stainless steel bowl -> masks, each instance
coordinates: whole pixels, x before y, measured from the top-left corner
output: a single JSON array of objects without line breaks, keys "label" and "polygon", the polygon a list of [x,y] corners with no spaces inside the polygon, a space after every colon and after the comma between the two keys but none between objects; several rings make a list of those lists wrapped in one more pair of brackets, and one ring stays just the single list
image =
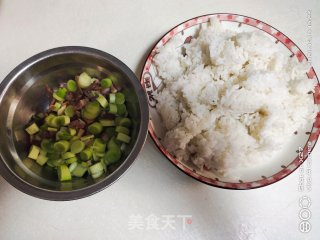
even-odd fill
[{"label": "stainless steel bowl", "polygon": [[[146,96],[138,80],[132,71],[122,62],[109,54],[92,48],[70,46],[72,47],[60,47],[42,52],[28,59],[15,68],[0,84],[0,174],[12,185],[23,192],[39,198],[51,200],[71,200],[85,197],[100,191],[114,182],[127,170],[136,158],[144,143],[147,135],[148,113],[148,106]],[[56,178],[55,173],[49,168],[42,168],[33,161],[26,158],[28,149],[27,136],[24,129],[33,114],[45,110],[51,100],[45,90],[45,84],[55,87],[60,83],[67,80],[84,71],[88,72],[95,77],[104,77],[111,73],[117,74],[120,82],[126,89],[128,111],[134,121],[132,135],[133,140],[119,163],[109,168],[110,172],[96,181],[89,177],[85,179],[78,179],[71,182],[60,183]]]}]

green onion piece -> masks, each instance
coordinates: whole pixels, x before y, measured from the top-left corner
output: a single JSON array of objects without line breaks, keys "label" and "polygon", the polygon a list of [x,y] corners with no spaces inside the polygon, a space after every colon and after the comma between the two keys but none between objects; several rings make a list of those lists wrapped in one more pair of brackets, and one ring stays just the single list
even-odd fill
[{"label": "green onion piece", "polygon": [[67,152],[70,146],[70,143],[68,141],[64,140],[61,140],[55,143],[54,144],[54,149],[58,152]]},{"label": "green onion piece", "polygon": [[77,140],[81,139],[76,135],[77,136],[73,136],[70,141],[72,142],[76,140]]},{"label": "green onion piece", "polygon": [[108,150],[103,158],[104,161],[106,165],[112,164],[116,162],[120,159],[121,155],[121,152],[119,147],[117,148],[113,148]]},{"label": "green onion piece", "polygon": [[53,168],[54,167],[56,166],[53,164],[53,160],[48,159],[48,162],[47,160],[46,165]]},{"label": "green onion piece", "polygon": [[123,133],[127,135],[129,135],[130,132],[128,128],[121,126],[117,126],[115,129],[115,131],[119,133]]},{"label": "green onion piece", "polygon": [[87,135],[80,138],[81,141],[86,141],[94,138],[94,135]]},{"label": "green onion piece", "polygon": [[116,95],[114,93],[110,93],[109,96],[109,102],[114,104],[116,101]]},{"label": "green onion piece", "polygon": [[61,165],[59,166],[58,167],[58,171],[57,169],[58,175],[58,177],[60,181],[67,181],[71,180],[72,176],[71,178],[71,174],[68,167],[66,166],[68,165]]},{"label": "green onion piece", "polygon": [[102,132],[102,128],[103,128],[101,124],[99,122],[95,122],[91,124],[88,126],[88,132],[89,132],[95,135],[100,134]]},{"label": "green onion piece", "polygon": [[70,124],[70,117],[65,115],[64,116],[60,116],[64,118],[64,126],[66,126]]},{"label": "green onion piece", "polygon": [[76,92],[77,90],[77,85],[75,81],[73,80],[68,80],[67,85],[67,87],[68,91],[72,92]]},{"label": "green onion piece", "polygon": [[90,167],[89,166],[88,162],[81,162],[81,165],[86,168]]},{"label": "green onion piece", "polygon": [[117,114],[123,116],[126,114],[127,110],[125,104],[117,104]]},{"label": "green onion piece", "polygon": [[52,168],[55,167],[52,163],[51,159],[50,161],[49,159],[46,164],[48,166]]},{"label": "green onion piece", "polygon": [[75,141],[71,143],[70,150],[71,152],[76,154],[82,152],[85,147],[85,143],[79,140],[75,140]]},{"label": "green onion piece", "polygon": [[128,118],[120,118],[118,122],[117,121],[117,125],[129,128],[130,127],[132,123],[130,119]]},{"label": "green onion piece", "polygon": [[40,126],[40,130],[44,131],[48,129],[49,126],[45,123],[44,124]]},{"label": "green onion piece", "polygon": [[53,98],[54,98],[59,101],[62,102],[64,101],[64,98],[59,97],[55,91],[53,94]]},{"label": "green onion piece", "polygon": [[54,117],[55,119],[55,115],[51,114],[50,114],[45,118],[45,122],[46,124],[51,126],[51,124]]},{"label": "green onion piece", "polygon": [[120,120],[124,117],[116,117],[115,120],[115,124],[116,126],[120,125]]},{"label": "green onion piece", "polygon": [[77,136],[77,137],[81,138],[79,137],[82,137],[85,132],[83,129],[79,129]]},{"label": "green onion piece", "polygon": [[118,113],[117,112],[117,105],[113,104],[109,104],[109,113],[114,114]]},{"label": "green onion piece", "polygon": [[105,152],[93,152],[93,159],[94,161],[98,161],[104,156]]},{"label": "green onion piece", "polygon": [[85,88],[89,87],[92,83],[92,79],[86,72],[82,72],[84,73],[81,73],[78,79],[78,86],[81,88]]},{"label": "green onion piece", "polygon": [[64,118],[61,117],[61,116],[58,116],[54,117],[51,121],[51,126],[54,127],[58,127],[63,126],[64,122]]},{"label": "green onion piece", "polygon": [[93,174],[90,176],[94,179],[96,179],[102,176],[103,175],[103,171],[99,172],[95,174]]},{"label": "green onion piece", "polygon": [[69,132],[71,136],[75,136],[76,134],[76,129],[73,128],[69,128]]},{"label": "green onion piece", "polygon": [[100,85],[101,83],[101,87],[104,88],[110,88],[112,85],[112,80],[109,78],[104,78],[106,79],[102,79]]},{"label": "green onion piece", "polygon": [[99,161],[100,157],[94,152],[93,153],[93,160],[95,161]]},{"label": "green onion piece", "polygon": [[40,129],[39,128],[36,123],[32,123],[30,126],[25,129],[29,135],[33,135],[37,133],[37,131],[38,133]]},{"label": "green onion piece", "polygon": [[65,164],[65,161],[62,159],[58,159],[53,161],[56,168],[57,167]]},{"label": "green onion piece", "polygon": [[107,172],[107,166],[102,158],[100,161],[101,165],[102,164],[104,171],[105,172]]},{"label": "green onion piece", "polygon": [[100,158],[102,158],[105,154],[105,152],[95,152],[96,156]]},{"label": "green onion piece", "polygon": [[69,171],[72,173],[77,166],[79,164],[76,162],[72,162],[74,163],[71,163],[69,167]]},{"label": "green onion piece", "polygon": [[51,127],[52,127],[56,128],[59,127],[59,122],[56,118],[58,117],[55,116],[53,116],[48,119],[49,123],[47,124]]},{"label": "green onion piece", "polygon": [[100,104],[96,101],[92,101],[94,102],[90,102],[85,106],[85,110],[89,113],[92,114],[96,114],[100,112]]},{"label": "green onion piece", "polygon": [[63,106],[62,104],[62,107],[57,111],[57,115],[59,115],[59,116],[63,114],[67,106],[65,103]]},{"label": "green onion piece", "polygon": [[116,138],[117,140],[125,143],[129,143],[131,139],[129,136],[123,133],[119,132]]},{"label": "green onion piece", "polygon": [[47,130],[51,132],[57,132],[58,131],[57,128],[48,127],[48,129]]},{"label": "green onion piece", "polygon": [[65,88],[60,88],[54,92],[53,95],[54,98],[59,101],[63,101],[67,93],[67,89]]},{"label": "green onion piece", "polygon": [[68,164],[72,164],[73,162],[77,162],[78,158],[77,160],[77,157],[72,157],[70,158],[65,160],[65,163]]},{"label": "green onion piece", "polygon": [[116,132],[115,133],[115,128],[113,127],[110,127],[106,128],[105,132],[108,136],[110,138],[114,136]]},{"label": "green onion piece", "polygon": [[74,157],[75,157],[75,154],[71,152],[66,152],[62,154],[62,159],[66,160],[67,159]]},{"label": "green onion piece", "polygon": [[53,109],[52,110],[57,112],[60,108],[61,107],[61,103],[60,102],[56,102],[53,106]]},{"label": "green onion piece", "polygon": [[32,145],[29,152],[28,157],[29,158],[36,160],[38,157],[40,152],[40,148],[38,146],[34,145]]},{"label": "green onion piece", "polygon": [[56,135],[56,139],[59,140],[70,140],[72,137],[70,133],[69,133],[65,130],[61,130],[57,132]]},{"label": "green onion piece", "polygon": [[93,146],[92,148],[95,153],[104,153],[106,148],[106,144],[104,143],[102,139],[98,138],[94,140]]},{"label": "green onion piece", "polygon": [[68,132],[68,128],[67,127],[63,127],[63,126],[59,129],[62,131]]},{"label": "green onion piece", "polygon": [[92,120],[93,120],[97,117],[96,116],[91,114],[86,111],[86,109],[84,109],[81,111],[82,117],[83,119]]},{"label": "green onion piece", "polygon": [[100,163],[102,162],[99,162],[95,164],[90,167],[89,168],[89,173],[92,175],[99,173],[104,171],[104,168],[102,164]]},{"label": "green onion piece", "polygon": [[48,157],[44,156],[46,155],[41,155],[41,153],[36,160],[37,163],[41,166],[42,166],[48,161]]},{"label": "green onion piece", "polygon": [[64,160],[62,159],[52,159],[48,158],[47,165],[51,166],[52,167],[57,167],[64,164]]},{"label": "green onion piece", "polygon": [[53,147],[53,143],[49,140],[47,139],[43,139],[41,142],[41,149],[45,150],[46,152],[50,152],[49,153],[54,151]]},{"label": "green onion piece", "polygon": [[47,151],[43,149],[40,149],[40,151],[39,155],[46,156],[47,155]]},{"label": "green onion piece", "polygon": [[114,120],[104,119],[100,119],[99,121],[102,126],[104,127],[108,127],[115,126],[115,121]]},{"label": "green onion piece", "polygon": [[56,128],[60,127],[61,123],[61,121],[62,121],[60,117],[54,116],[54,117],[50,119],[49,127],[50,125],[50,127],[54,127]]},{"label": "green onion piece", "polygon": [[116,73],[114,73],[108,77],[111,79],[113,83],[117,83],[118,81],[117,77],[114,75],[119,75]]},{"label": "green onion piece", "polygon": [[96,100],[100,103],[101,107],[106,108],[108,106],[108,102],[107,99],[102,95],[100,93]]},{"label": "green onion piece", "polygon": [[66,107],[64,111],[65,115],[66,115],[71,118],[74,116],[74,110],[73,106],[70,105]]},{"label": "green onion piece", "polygon": [[38,113],[36,116],[41,119],[43,119],[45,115],[43,114],[45,113]]},{"label": "green onion piece", "polygon": [[125,95],[123,93],[119,92],[118,92],[116,93],[115,94],[115,99],[116,97],[115,102],[117,104],[124,104],[125,100]]},{"label": "green onion piece", "polygon": [[83,166],[83,164],[77,164],[76,168],[72,171],[72,175],[78,177],[82,177],[86,172],[88,170],[87,167]]},{"label": "green onion piece", "polygon": [[122,143],[120,147],[120,149],[123,153],[126,149],[127,147],[127,144],[123,143]]},{"label": "green onion piece", "polygon": [[89,120],[94,120],[100,113],[100,104],[96,101],[92,101],[94,102],[89,102],[82,111],[82,117]]},{"label": "green onion piece", "polygon": [[113,137],[108,141],[107,146],[108,150],[115,148],[119,148],[120,145],[117,143],[115,137]]},{"label": "green onion piece", "polygon": [[65,88],[59,88],[57,91],[58,96],[63,97],[61,98],[65,98],[67,93],[67,89]]},{"label": "green onion piece", "polygon": [[92,150],[89,148],[87,148],[83,150],[80,154],[80,159],[84,161],[90,160],[92,157]]},{"label": "green onion piece", "polygon": [[65,115],[61,116],[58,116],[54,118],[53,118],[52,122],[55,126],[59,127],[60,126],[65,126],[69,125],[70,121],[70,117]]},{"label": "green onion piece", "polygon": [[56,160],[60,159],[60,153],[56,152],[51,152],[47,154],[48,159],[51,160]]}]

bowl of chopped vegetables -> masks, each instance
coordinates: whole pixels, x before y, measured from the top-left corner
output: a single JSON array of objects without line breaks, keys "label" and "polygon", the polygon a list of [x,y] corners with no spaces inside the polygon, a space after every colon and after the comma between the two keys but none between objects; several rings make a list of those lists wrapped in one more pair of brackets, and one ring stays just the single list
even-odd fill
[{"label": "bowl of chopped vegetables", "polygon": [[148,108],[146,96],[134,73],[121,61],[109,54],[92,48],[73,47],[61,47],[45,51],[34,56],[25,61],[15,68],[0,84],[0,174],[11,184],[18,189],[28,194],[39,198],[51,200],[70,200],[85,197],[100,191],[114,182],[127,170],[137,157],[145,141],[147,135],[148,115]]}]

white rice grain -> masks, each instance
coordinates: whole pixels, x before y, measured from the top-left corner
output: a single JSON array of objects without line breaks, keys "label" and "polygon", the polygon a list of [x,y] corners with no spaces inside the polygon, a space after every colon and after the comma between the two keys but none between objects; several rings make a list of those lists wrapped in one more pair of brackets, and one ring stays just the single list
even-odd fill
[{"label": "white rice grain", "polygon": [[201,29],[198,36],[188,44],[184,44],[182,48],[175,47],[180,40],[180,36],[174,37],[161,49],[154,59],[159,74],[163,81],[165,86],[158,98],[157,110],[160,114],[167,132],[163,141],[164,146],[173,154],[183,161],[191,161],[200,168],[217,169],[221,173],[227,175],[229,171],[239,168],[257,165],[270,161],[275,154],[282,150],[288,140],[296,130],[304,127],[315,118],[316,108],[311,97],[307,93],[314,90],[314,83],[306,77],[308,66],[306,62],[300,63],[294,58],[290,58],[275,44],[260,31],[238,33],[223,29],[219,22],[213,22],[207,27]]}]

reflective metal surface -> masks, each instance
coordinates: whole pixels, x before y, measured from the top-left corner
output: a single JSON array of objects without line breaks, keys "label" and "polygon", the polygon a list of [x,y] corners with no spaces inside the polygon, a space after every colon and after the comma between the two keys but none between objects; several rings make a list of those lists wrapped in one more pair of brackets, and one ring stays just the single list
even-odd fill
[{"label": "reflective metal surface", "polygon": [[[18,189],[32,196],[52,200],[70,200],[85,197],[101,190],[116,181],[131,165],[140,151],[146,139],[148,119],[148,108],[146,96],[134,73],[122,62],[109,54],[95,49],[83,47],[60,47],[40,53],[30,58],[15,68],[0,84],[0,173],[7,181]],[[60,83],[67,80],[84,71],[98,78],[104,77],[111,73],[116,74],[121,84],[126,89],[127,107],[130,115],[134,121],[131,142],[128,149],[119,163],[111,167],[109,173],[94,181],[90,178],[74,180],[70,182],[61,183],[57,181],[56,174],[52,169],[44,167],[42,168],[32,160],[26,158],[28,149],[27,136],[24,129],[33,114],[45,110],[51,100],[45,90],[45,83],[54,88]]]}]

